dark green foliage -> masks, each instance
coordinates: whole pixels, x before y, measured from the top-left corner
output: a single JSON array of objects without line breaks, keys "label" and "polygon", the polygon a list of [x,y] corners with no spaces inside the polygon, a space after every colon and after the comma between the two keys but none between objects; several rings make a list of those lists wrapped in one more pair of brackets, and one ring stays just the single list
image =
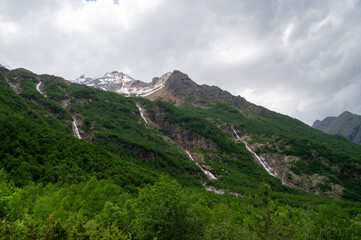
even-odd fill
[{"label": "dark green foliage", "polygon": [[53,100],[58,101],[64,100],[66,97],[65,92],[63,89],[67,88],[66,87],[65,83],[61,83],[52,81],[46,81],[44,89],[47,95],[47,97]]},{"label": "dark green foliage", "polygon": [[[206,108],[185,107],[179,108],[169,103],[158,101],[153,102],[140,98],[126,98],[116,94],[76,84],[71,84],[51,76],[39,76],[22,69],[0,74],[0,239],[359,239],[361,231],[360,222],[361,206],[359,202],[338,201],[314,195],[285,186],[255,163],[243,143],[234,141],[234,136],[228,132],[230,126],[252,135],[255,142],[268,143],[271,138],[276,140],[268,147],[269,152],[294,155],[301,158],[291,169],[296,174],[322,174],[328,176],[329,180],[316,186],[327,192],[333,182],[345,187],[343,198],[359,201],[361,184],[355,176],[361,176],[357,166],[361,149],[339,137],[329,136],[309,128],[297,120],[271,112],[257,115],[215,101]],[[213,144],[211,149],[194,149],[194,154],[200,155],[217,176],[218,180],[209,180],[178,146],[169,140],[172,136],[168,127],[174,127],[182,133],[198,137]],[[242,193],[245,197],[237,197],[230,195],[217,195],[203,190],[202,182],[221,189]],[[159,129],[146,125],[139,115],[136,102],[146,110],[148,118],[159,125]],[[71,125],[73,116],[77,118],[84,141],[73,137]],[[6,83],[6,79],[21,86],[21,94],[17,95]],[[330,166],[319,161],[320,156],[339,167],[342,171],[334,173]],[[43,82],[43,89],[47,97],[42,96],[34,87],[39,81]]]},{"label": "dark green foliage", "polygon": [[225,133],[220,129],[213,123],[202,118],[191,112],[184,109],[178,108],[167,102],[158,101],[154,104],[160,105],[158,106],[163,109],[165,113],[165,119],[171,123],[175,124],[179,124],[182,128],[198,134],[215,142],[223,152],[230,153],[239,153],[244,155],[248,155],[247,150],[243,146],[235,144],[234,142],[229,139],[230,135]]},{"label": "dark green foliage", "polygon": [[[198,134],[206,139],[212,140],[218,147],[216,150],[208,150],[200,149],[199,151],[203,156],[207,164],[211,166],[214,171],[218,174],[218,181],[209,181],[213,186],[241,193],[249,191],[249,189],[257,187],[259,183],[264,180],[269,182],[276,191],[289,192],[296,192],[292,189],[281,184],[279,180],[271,176],[263,169],[259,165],[255,163],[251,155],[246,149],[243,143],[235,143],[232,136],[225,132],[214,123],[199,116],[197,112],[191,109],[178,108],[166,102],[156,101],[152,104],[147,105],[148,114],[155,119],[158,111],[164,113],[164,118],[167,123],[171,123],[177,129],[184,132],[190,132]],[[210,160],[209,155],[218,155],[218,161]],[[167,130],[163,130],[164,134],[168,134]]]},{"label": "dark green foliage", "polygon": [[[326,134],[312,128],[293,118],[269,111],[266,117],[249,112],[243,111],[229,105],[222,103],[218,103],[207,108],[199,108],[189,105],[186,107],[191,114],[213,119],[220,124],[224,124],[233,125],[237,130],[246,132],[250,135],[255,136],[253,140],[261,143],[273,138],[279,146],[282,154],[297,156],[303,159],[290,169],[297,175],[304,174],[309,175],[317,173],[327,176],[331,179],[338,179],[337,183],[346,188],[342,197],[345,199],[361,201],[361,180],[350,180],[356,176],[361,176],[361,171],[360,164],[361,146],[356,144],[351,143],[342,137]],[[339,166],[342,170],[341,172],[333,171],[329,166],[325,166],[319,158],[327,159],[329,165]],[[269,152],[275,151],[274,149]]]},{"label": "dark green foliage", "polygon": [[[113,155],[103,149],[88,142],[77,140],[68,133],[70,129],[66,128],[59,120],[54,121],[56,125],[48,122],[42,114],[43,109],[37,110],[31,102],[22,99],[10,90],[11,89],[2,82],[0,82],[1,91],[6,94],[1,94],[0,111],[1,111],[0,120],[0,167],[4,168],[10,175],[17,186],[23,186],[32,181],[43,182],[77,182],[82,181],[94,175],[100,178],[106,178],[113,177],[116,182],[121,185],[127,185],[131,183],[138,186],[151,181],[153,175],[141,170]],[[35,112],[35,118],[26,112]],[[59,129],[54,129],[55,125]],[[67,131],[59,131],[65,129]]]},{"label": "dark green foliage", "polygon": [[147,127],[143,120],[139,117],[139,111],[133,99],[123,97],[117,94],[74,84],[69,87],[70,95],[75,97],[71,106],[72,111],[82,115],[84,122],[82,130],[88,134],[93,135],[93,142],[107,150],[121,157],[126,160],[145,166],[155,171],[166,172],[186,184],[195,185],[199,184],[192,175],[196,175],[199,170],[186,156],[178,147],[165,141],[163,136],[156,131]]},{"label": "dark green foliage", "polygon": [[21,93],[21,96],[29,100],[33,101],[37,103],[55,116],[61,120],[71,120],[71,117],[67,111],[61,106],[56,102],[52,101],[47,98],[43,96],[35,89],[35,85],[40,81],[36,79],[35,80],[29,81],[21,81],[21,85],[23,90]]}]

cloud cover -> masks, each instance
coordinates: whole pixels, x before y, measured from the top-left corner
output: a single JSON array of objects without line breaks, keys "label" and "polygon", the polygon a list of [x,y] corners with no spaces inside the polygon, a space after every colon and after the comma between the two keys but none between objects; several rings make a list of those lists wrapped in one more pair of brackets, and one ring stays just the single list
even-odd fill
[{"label": "cloud cover", "polygon": [[118,0],[116,5],[113,0],[88,1],[84,0],[16,0],[1,0],[0,5],[0,62],[8,64],[12,67],[24,67],[39,73],[48,73],[61,76],[67,79],[73,79],[83,74],[90,76],[100,76],[109,71],[118,70],[128,73],[138,80],[149,81],[154,77],[175,69],[185,72],[196,82],[202,84],[216,85],[236,95],[240,95],[252,102],[297,118],[309,124],[316,119],[321,119],[329,115],[337,115],[346,110],[361,115],[361,2],[357,0],[326,0],[322,1],[272,0],[249,0],[245,1],[229,0]]}]

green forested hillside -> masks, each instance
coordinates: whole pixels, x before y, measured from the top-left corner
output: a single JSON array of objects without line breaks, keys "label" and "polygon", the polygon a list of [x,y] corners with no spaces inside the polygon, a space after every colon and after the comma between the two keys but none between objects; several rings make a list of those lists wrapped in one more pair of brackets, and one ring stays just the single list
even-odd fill
[{"label": "green forested hillside", "polygon": [[[153,102],[140,98],[128,98],[112,93],[68,82],[56,77],[45,75],[39,76],[22,69],[11,71],[1,69],[0,88],[0,239],[361,239],[361,210],[359,184],[359,148],[338,137],[329,136],[307,127],[295,120],[275,113],[267,117],[243,111],[220,102],[207,108],[195,107],[188,105],[178,108],[167,102],[157,101]],[[279,179],[271,176],[254,161],[242,142],[236,140],[229,130],[231,126],[252,136],[252,142],[266,142],[276,138],[277,151],[300,157],[306,163],[298,170],[305,175],[315,173],[332,176],[346,189],[341,197],[353,201],[337,200],[315,195],[283,185]],[[315,151],[329,160],[335,162],[342,171],[337,174],[323,166],[313,165]],[[205,174],[184,154],[187,149],[217,176],[218,180],[208,180]],[[243,195],[238,197],[229,194],[219,195],[206,191],[203,184],[229,192],[235,192]],[[72,136],[72,119],[77,119],[83,140]],[[149,126],[140,117],[136,102],[145,108]],[[34,88],[40,80],[45,97]]]},{"label": "green forested hillside", "polygon": [[[71,134],[71,128],[62,122],[69,120],[60,118],[60,120],[48,112],[48,110],[40,104],[50,100],[43,101],[39,104],[35,99],[44,97],[35,91],[26,91],[19,96],[15,94],[9,86],[3,80],[0,83],[1,92],[0,99],[1,108],[0,121],[0,143],[1,147],[0,154],[2,168],[7,171],[13,180],[16,186],[26,186],[29,182],[56,183],[65,183],[80,182],[87,179],[91,176],[95,176],[99,178],[111,178],[116,181],[120,185],[127,186],[134,185],[135,187],[153,181],[155,174],[133,165],[91,143],[74,138]],[[53,105],[60,108],[54,101]],[[125,174],[129,175],[126,179]]]},{"label": "green forested hillside", "polygon": [[351,143],[341,136],[334,136],[326,134],[307,126],[298,120],[276,113],[271,112],[267,114],[267,117],[240,110],[222,103],[218,103],[207,109],[198,107],[188,106],[189,111],[198,113],[205,118],[210,118],[222,125],[231,125],[250,136],[255,143],[263,144],[267,147],[259,149],[258,153],[267,152],[295,156],[299,158],[299,162],[295,164],[291,170],[300,175],[309,176],[313,174],[321,174],[329,177],[329,181],[324,184],[336,183],[345,187],[343,198],[361,201],[361,170],[360,166],[361,162],[361,149],[359,145]]}]

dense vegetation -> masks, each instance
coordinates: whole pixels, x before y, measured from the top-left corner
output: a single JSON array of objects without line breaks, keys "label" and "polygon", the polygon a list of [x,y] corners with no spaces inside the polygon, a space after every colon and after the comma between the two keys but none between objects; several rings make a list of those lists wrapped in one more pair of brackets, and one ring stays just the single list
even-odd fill
[{"label": "dense vegetation", "polygon": [[272,192],[268,184],[261,184],[256,192],[244,198],[239,198],[231,196],[218,196],[201,191],[194,191],[181,187],[178,183],[171,179],[163,177],[153,185],[149,185],[143,188],[139,194],[130,194],[123,188],[109,180],[97,180],[93,178],[77,184],[31,184],[23,188],[16,188],[13,183],[1,171],[0,189],[2,194],[0,204],[0,235],[7,239],[187,239],[360,239],[361,229],[359,222],[361,218],[361,214],[350,216],[349,212],[334,203],[312,206],[306,209],[292,207],[272,199]]},{"label": "dense vegetation", "polygon": [[[153,181],[155,174],[138,167],[136,167],[129,163],[93,144],[79,140],[71,136],[71,128],[68,128],[58,120],[47,112],[44,108],[14,94],[12,90],[7,86],[5,82],[1,81],[0,84],[1,93],[0,98],[0,143],[1,147],[0,152],[0,166],[6,170],[12,178],[16,186],[25,186],[31,182],[54,183],[68,183],[84,181],[91,176],[95,176],[99,178],[111,178],[120,185],[136,188],[136,187]],[[40,94],[34,91],[34,95]],[[128,175],[125,179],[124,174]]]},{"label": "dense vegetation", "polygon": [[[186,107],[189,112],[197,113],[206,118],[212,117],[218,123],[232,125],[237,129],[244,131],[253,136],[254,141],[262,143],[269,142],[274,145],[277,144],[282,154],[296,156],[300,157],[303,161],[299,161],[291,170],[297,174],[304,174],[309,175],[317,173],[327,176],[335,183],[340,184],[346,188],[343,198],[347,199],[361,201],[361,181],[359,177],[354,176],[361,176],[361,170],[360,166],[361,162],[361,146],[348,142],[344,137],[325,134],[308,126],[297,120],[274,112],[268,112],[267,117],[244,111],[223,103],[217,103],[206,109],[189,105]],[[338,166],[342,171],[334,171],[319,160],[321,158],[327,159],[330,165]],[[273,152],[276,148],[268,148],[266,151]]]},{"label": "dense vegetation", "polygon": [[[343,148],[345,158],[339,164],[354,173],[353,163],[358,161],[359,148],[336,137],[330,137],[311,129],[306,131],[302,123],[296,123],[293,119],[281,118],[276,114],[270,118],[243,112],[230,106],[220,103],[207,109],[190,107],[178,108],[168,103],[137,98],[126,98],[116,94],[69,83],[53,76],[39,76],[22,69],[9,72],[1,69],[0,83],[0,239],[361,239],[361,205],[358,201],[350,202],[325,198],[287,187],[256,164],[242,143],[235,143],[232,136],[222,129],[225,123],[258,135],[260,141],[276,134],[287,144],[292,141],[292,148],[285,149],[295,155],[306,156],[311,149],[322,149],[327,157],[338,159],[339,149]],[[170,128],[175,128],[183,134],[190,134],[215,144],[213,149],[198,148],[194,150],[217,175],[218,180],[209,180],[171,139]],[[349,192],[346,198],[355,200],[360,199],[356,179],[350,179],[348,173],[341,173],[342,180]],[[158,124],[158,128],[147,126],[140,117],[135,101],[145,107],[151,121]],[[217,195],[204,189],[203,183],[232,192],[242,193],[244,197],[237,197],[229,194]],[[77,139],[71,135],[73,117],[80,121],[83,140]],[[46,98],[36,91],[35,86],[41,79]],[[303,172],[316,171],[308,165],[299,167]],[[20,94],[16,94],[9,86],[8,81],[19,89]],[[252,115],[252,121],[244,115]],[[306,148],[302,147],[305,140]]]}]

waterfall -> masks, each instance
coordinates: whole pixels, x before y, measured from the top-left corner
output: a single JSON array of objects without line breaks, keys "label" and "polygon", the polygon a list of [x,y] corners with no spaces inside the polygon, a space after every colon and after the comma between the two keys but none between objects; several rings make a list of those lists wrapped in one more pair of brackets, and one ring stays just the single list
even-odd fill
[{"label": "waterfall", "polygon": [[73,122],[73,126],[75,134],[77,138],[82,139],[79,132],[76,122],[76,120],[74,117]]},{"label": "waterfall", "polygon": [[252,149],[250,149],[247,143],[248,142],[243,141],[245,145],[247,150],[251,152],[253,156],[255,156],[258,161],[262,166],[270,175],[275,177],[275,176],[270,170],[263,162],[261,158],[254,152],[253,153]]},{"label": "waterfall", "polygon": [[142,109],[136,102],[136,106],[138,107],[140,114],[141,118],[148,124],[147,120],[146,119],[143,114]]},{"label": "waterfall", "polygon": [[231,127],[237,138],[238,139],[240,140],[240,137],[239,136],[233,127],[232,125]]},{"label": "waterfall", "polygon": [[[276,177],[264,163],[262,159],[250,148],[249,147],[247,143],[248,142],[243,141],[244,145],[245,143],[246,148],[257,160],[266,171],[272,176]],[[239,136],[233,127],[233,126],[231,127],[237,138],[237,139],[241,140]]]},{"label": "waterfall", "polygon": [[45,97],[46,97],[44,93],[40,90],[40,85],[42,84],[41,80],[36,86],[37,91]]},{"label": "waterfall", "polygon": [[186,149],[186,152],[189,158],[196,163],[197,166],[206,174],[208,178],[212,180],[216,180],[217,179],[211,172],[204,169],[203,169],[201,165],[196,162],[188,151]]}]

